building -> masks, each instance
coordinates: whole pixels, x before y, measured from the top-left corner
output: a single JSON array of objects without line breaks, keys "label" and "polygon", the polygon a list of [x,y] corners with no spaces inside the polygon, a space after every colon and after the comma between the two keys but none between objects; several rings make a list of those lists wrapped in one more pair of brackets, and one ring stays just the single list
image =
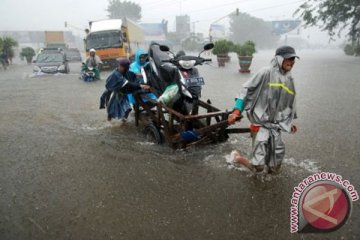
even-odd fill
[{"label": "building", "polygon": [[143,23],[139,25],[143,28],[145,37],[145,42],[148,44],[153,41],[161,43],[166,41],[167,29],[167,23],[165,22],[161,22],[163,23]]},{"label": "building", "polygon": [[[31,47],[35,49],[36,50],[45,46],[45,31],[0,31],[0,36],[8,36],[13,38],[18,42],[19,46],[19,48],[26,47]],[[69,47],[76,47],[77,45],[78,39],[73,35],[71,31],[64,31],[64,37],[65,43],[69,45]]]},{"label": "building", "polygon": [[190,16],[186,15],[182,15],[180,16],[176,16],[176,33],[179,37],[183,38],[188,37],[191,31],[190,22]]}]

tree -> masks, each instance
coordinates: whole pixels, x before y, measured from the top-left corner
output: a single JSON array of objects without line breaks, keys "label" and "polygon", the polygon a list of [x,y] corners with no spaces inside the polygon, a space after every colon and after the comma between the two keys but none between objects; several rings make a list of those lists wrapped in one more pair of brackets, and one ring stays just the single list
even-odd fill
[{"label": "tree", "polygon": [[3,40],[0,36],[0,56],[2,54],[3,50]]},{"label": "tree", "polygon": [[14,57],[14,47],[18,46],[18,45],[17,41],[10,37],[5,37],[1,38],[0,36],[0,47],[1,55],[5,56],[7,58],[12,62],[12,58]]},{"label": "tree", "polygon": [[234,15],[230,17],[230,30],[232,33],[230,38],[236,43],[243,43],[248,40],[252,41],[260,48],[273,48],[277,43],[279,39],[279,36],[273,34],[271,22],[266,22],[263,20],[252,16],[246,13],[241,13],[241,11],[238,15]]},{"label": "tree", "polygon": [[109,0],[109,4],[107,10],[109,14],[108,17],[111,18],[120,18],[127,17],[135,21],[139,21],[141,18],[141,6],[136,3],[124,0],[125,1],[117,0]]},{"label": "tree", "polygon": [[25,47],[24,49],[23,47],[20,53],[20,57],[23,59],[24,57],[29,65],[32,61],[32,58],[36,55],[34,49],[30,47]]},{"label": "tree", "polygon": [[310,26],[322,26],[322,30],[327,31],[329,34],[331,40],[337,33],[339,37],[343,30],[347,31],[347,35],[352,43],[359,42],[360,38],[360,0],[308,0],[299,7],[295,13],[295,15],[299,15],[305,21],[305,25]]}]

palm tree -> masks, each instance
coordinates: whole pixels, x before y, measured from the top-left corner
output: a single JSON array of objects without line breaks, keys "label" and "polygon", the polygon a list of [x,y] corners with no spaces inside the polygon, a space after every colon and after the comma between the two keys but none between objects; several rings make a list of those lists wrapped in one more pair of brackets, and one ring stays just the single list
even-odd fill
[{"label": "palm tree", "polygon": [[18,44],[16,40],[10,37],[4,36],[0,41],[0,48],[2,55],[6,57],[11,63],[14,56],[14,50],[13,48],[18,46]]}]

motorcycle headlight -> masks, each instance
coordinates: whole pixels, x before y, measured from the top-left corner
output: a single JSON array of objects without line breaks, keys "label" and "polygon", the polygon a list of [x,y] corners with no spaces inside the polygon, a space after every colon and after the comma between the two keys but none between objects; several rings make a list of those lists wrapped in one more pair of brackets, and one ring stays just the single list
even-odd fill
[{"label": "motorcycle headlight", "polygon": [[41,71],[40,67],[35,65],[33,68],[33,72],[40,72]]},{"label": "motorcycle headlight", "polygon": [[65,69],[65,65],[60,65],[58,68],[59,71],[64,71]]},{"label": "motorcycle headlight", "polygon": [[193,68],[196,62],[196,60],[181,60],[180,59],[179,64],[183,69],[189,69]]}]

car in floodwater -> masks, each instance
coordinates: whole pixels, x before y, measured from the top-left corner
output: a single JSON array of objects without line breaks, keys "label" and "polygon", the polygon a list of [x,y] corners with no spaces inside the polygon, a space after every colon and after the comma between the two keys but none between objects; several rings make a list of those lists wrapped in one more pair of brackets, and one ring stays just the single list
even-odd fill
[{"label": "car in floodwater", "polygon": [[79,50],[76,48],[70,48],[65,50],[67,60],[70,62],[81,62],[82,60],[81,54]]},{"label": "car in floodwater", "polygon": [[69,73],[70,71],[68,61],[66,57],[66,55],[62,49],[45,48],[40,51],[40,52],[37,56],[35,61],[33,62],[34,64],[33,72],[36,73]]}]

